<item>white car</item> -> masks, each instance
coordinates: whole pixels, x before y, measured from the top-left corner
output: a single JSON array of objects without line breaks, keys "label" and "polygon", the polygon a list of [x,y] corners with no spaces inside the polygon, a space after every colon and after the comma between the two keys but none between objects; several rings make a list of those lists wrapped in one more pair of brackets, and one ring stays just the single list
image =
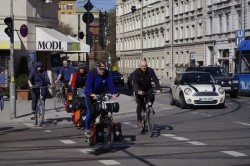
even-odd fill
[{"label": "white car", "polygon": [[220,85],[216,84],[213,78],[210,73],[204,72],[199,72],[195,71],[197,72],[185,72],[177,73],[175,81],[171,84],[170,93],[170,105],[179,104],[181,109],[184,109],[188,107],[186,106],[205,106],[216,105],[220,107],[220,108],[224,108],[225,106],[225,91]]}]

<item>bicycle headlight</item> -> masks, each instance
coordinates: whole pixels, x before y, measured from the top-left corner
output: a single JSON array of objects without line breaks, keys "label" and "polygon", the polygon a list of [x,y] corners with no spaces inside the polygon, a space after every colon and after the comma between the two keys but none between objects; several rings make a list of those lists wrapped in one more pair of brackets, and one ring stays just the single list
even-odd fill
[{"label": "bicycle headlight", "polygon": [[221,86],[218,90],[220,94],[224,94],[225,91],[224,90]]},{"label": "bicycle headlight", "polygon": [[190,95],[192,92],[193,91],[189,88],[185,88],[184,91],[184,92],[186,95]]},{"label": "bicycle headlight", "polygon": [[240,82],[238,80],[234,80],[232,81],[234,84],[238,84]]}]

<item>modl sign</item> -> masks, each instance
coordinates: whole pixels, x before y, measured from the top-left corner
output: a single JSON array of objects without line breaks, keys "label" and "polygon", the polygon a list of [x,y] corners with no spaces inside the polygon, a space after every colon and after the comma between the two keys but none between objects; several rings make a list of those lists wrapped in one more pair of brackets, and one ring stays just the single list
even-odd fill
[{"label": "modl sign", "polygon": [[38,41],[38,50],[64,50],[64,47],[62,46],[62,42],[60,41]]}]

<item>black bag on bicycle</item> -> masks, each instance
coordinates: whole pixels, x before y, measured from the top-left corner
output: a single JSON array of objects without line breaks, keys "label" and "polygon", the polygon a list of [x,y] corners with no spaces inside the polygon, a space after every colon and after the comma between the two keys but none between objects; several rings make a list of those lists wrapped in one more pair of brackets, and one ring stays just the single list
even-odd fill
[{"label": "black bag on bicycle", "polygon": [[114,137],[114,141],[122,141],[123,139],[121,127],[121,123],[114,123],[113,126]]},{"label": "black bag on bicycle", "polygon": [[115,112],[115,113],[119,112],[119,103],[116,101],[102,101],[104,102],[99,102],[95,103],[94,107],[97,112],[100,113],[103,111],[108,112]]}]

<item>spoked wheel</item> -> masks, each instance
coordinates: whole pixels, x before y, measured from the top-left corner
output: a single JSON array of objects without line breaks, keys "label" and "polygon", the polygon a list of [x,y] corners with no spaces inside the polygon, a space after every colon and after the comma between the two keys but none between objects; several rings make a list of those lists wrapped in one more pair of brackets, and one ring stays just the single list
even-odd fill
[{"label": "spoked wheel", "polygon": [[64,107],[65,101],[63,94],[61,92],[57,92],[57,93],[54,99],[54,106],[56,111],[59,112],[60,112],[63,107]]},{"label": "spoked wheel", "polygon": [[142,112],[142,121],[141,132],[139,133],[144,134],[146,131],[145,130],[147,126],[147,117],[145,112]]},{"label": "spoked wheel", "polygon": [[45,108],[44,107],[44,102],[42,99],[42,102],[41,100],[39,104],[38,102],[36,116],[37,124],[40,128],[41,127],[43,123],[44,119]]},{"label": "spoked wheel", "polygon": [[3,110],[4,108],[4,100],[3,96],[0,96],[0,109]]},{"label": "spoked wheel", "polygon": [[148,119],[147,117],[148,124],[147,128],[148,126],[148,132],[151,137],[153,136],[154,130],[154,112],[152,108],[153,107],[148,108],[150,109],[148,113]]},{"label": "spoked wheel", "polygon": [[110,151],[112,147],[113,141],[114,136],[113,131],[112,121],[110,121],[109,123],[108,121],[107,127],[106,125],[103,129],[103,147],[105,151]]}]

